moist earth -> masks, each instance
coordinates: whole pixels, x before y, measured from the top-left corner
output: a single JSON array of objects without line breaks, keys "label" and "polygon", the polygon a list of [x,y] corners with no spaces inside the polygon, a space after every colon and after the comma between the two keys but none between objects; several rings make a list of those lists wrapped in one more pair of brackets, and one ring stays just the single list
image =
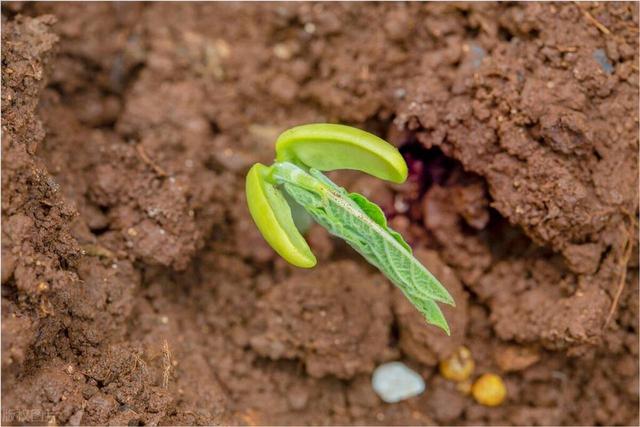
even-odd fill
[{"label": "moist earth", "polygon": [[[634,3],[483,3],[469,4],[377,3],[179,4],[125,3],[2,3],[2,421],[6,424],[367,424],[371,425],[496,424],[638,424],[638,5]],[[353,173],[331,174],[339,183],[376,201],[423,261],[455,296],[457,308],[444,310],[453,331],[450,338],[430,327],[391,284],[344,245],[315,226],[307,233],[320,265],[311,271],[295,270],[273,254],[252,223],[243,197],[244,175],[253,162],[270,162],[277,133],[295,124],[324,121],[352,124],[378,134],[399,147],[410,167],[409,182],[395,186]],[[437,364],[463,345],[469,348],[476,362],[476,374],[495,371],[505,378],[508,400],[497,408],[481,407],[438,373]],[[398,404],[384,404],[371,389],[370,376],[377,364],[400,359],[426,378],[426,393]]]}]

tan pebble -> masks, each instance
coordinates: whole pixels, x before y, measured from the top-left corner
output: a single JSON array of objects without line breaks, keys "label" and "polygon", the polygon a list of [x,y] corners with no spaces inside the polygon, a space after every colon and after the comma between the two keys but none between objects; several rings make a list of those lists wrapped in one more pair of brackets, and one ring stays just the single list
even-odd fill
[{"label": "tan pebble", "polygon": [[510,345],[508,346],[499,346],[494,356],[495,361],[502,371],[521,371],[536,363],[540,360],[540,354],[537,349],[530,347]]}]

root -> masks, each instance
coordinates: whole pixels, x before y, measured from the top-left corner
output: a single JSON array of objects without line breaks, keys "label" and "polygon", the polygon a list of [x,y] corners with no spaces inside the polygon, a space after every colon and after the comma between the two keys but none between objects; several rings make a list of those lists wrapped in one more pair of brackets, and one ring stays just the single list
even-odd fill
[{"label": "root", "polygon": [[132,371],[138,368],[140,368],[144,377],[148,376],[148,370],[146,362],[141,358],[139,354],[135,353],[132,354],[134,361],[132,368]]}]

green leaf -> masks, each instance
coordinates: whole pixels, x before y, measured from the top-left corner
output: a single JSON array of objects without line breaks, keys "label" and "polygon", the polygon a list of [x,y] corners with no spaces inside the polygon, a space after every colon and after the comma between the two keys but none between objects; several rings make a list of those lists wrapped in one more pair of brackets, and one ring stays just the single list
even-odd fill
[{"label": "green leaf", "polygon": [[282,133],[276,143],[277,162],[290,162],[323,171],[329,171],[339,169],[347,169],[358,170],[382,179],[398,183],[404,182],[407,177],[407,166],[402,156],[396,148],[382,139],[372,134],[353,127],[335,124],[318,123],[294,127]]},{"label": "green leaf", "polygon": [[401,234],[387,226],[387,220],[381,208],[377,205],[369,200],[364,196],[358,193],[350,193],[349,196],[369,217],[386,230],[390,234],[410,253],[412,253],[412,249],[404,239]]},{"label": "green leaf", "polygon": [[359,194],[349,195],[345,190],[331,182],[327,177],[312,169],[305,179],[312,177],[316,178],[319,185],[301,187],[292,181],[283,182],[283,187],[288,194],[309,212],[312,217],[332,234],[344,240],[393,282],[425,317],[427,322],[441,328],[449,335],[449,328],[445,319],[436,302],[455,305],[454,301],[446,289],[440,283],[412,254],[410,249],[398,233],[389,228],[380,208]]},{"label": "green leaf", "polygon": [[409,298],[416,306],[421,313],[423,313],[427,322],[428,323],[433,325],[439,327],[445,331],[447,335],[450,335],[450,329],[446,320],[442,312],[437,304],[433,300],[421,299],[416,300],[415,302]]}]

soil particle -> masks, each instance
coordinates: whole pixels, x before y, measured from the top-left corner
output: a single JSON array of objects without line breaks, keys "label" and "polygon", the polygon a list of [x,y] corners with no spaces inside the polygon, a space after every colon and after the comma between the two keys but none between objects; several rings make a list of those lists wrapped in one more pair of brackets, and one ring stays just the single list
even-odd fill
[{"label": "soil particle", "polygon": [[48,66],[54,46],[58,40],[58,36],[51,31],[51,26],[57,21],[53,15],[45,15],[34,19],[18,16],[15,20],[2,26],[6,29],[2,32],[3,43],[6,48],[2,57],[7,65],[2,75],[3,93],[2,97],[3,123],[3,131],[18,137],[20,143],[24,145],[28,153],[33,154],[38,143],[44,135],[41,123],[33,114],[39,101],[39,94],[45,82],[45,71]]},{"label": "soil particle", "polygon": [[368,375],[359,375],[351,381],[347,393],[347,398],[349,405],[350,414],[357,418],[364,417],[370,409],[376,407],[380,401],[379,397],[375,393],[371,385],[371,377]]},{"label": "soil particle", "polygon": [[[6,3],[2,9],[2,373],[3,418],[29,407],[39,411],[38,419],[8,419],[7,424],[241,424],[264,425],[603,424],[638,425],[638,277],[637,270],[638,144],[638,6],[632,3],[317,4],[93,3]],[[268,248],[251,222],[242,194],[244,174],[252,162],[272,162],[274,138],[290,125],[324,121],[353,124],[389,138],[405,155],[412,175],[404,186],[387,185],[356,174],[337,174],[336,181],[379,202],[427,265],[453,292],[458,308],[445,312],[452,326],[452,339],[436,334],[390,284],[344,245],[313,228],[308,237],[321,262],[307,273],[289,267]],[[463,343],[471,350],[477,373],[499,372],[508,387],[509,402],[497,408],[483,408],[438,375],[433,364]],[[425,394],[391,406],[382,403],[370,387],[370,373],[377,364],[401,359],[427,381]]]},{"label": "soil particle", "polygon": [[464,396],[458,391],[453,388],[451,383],[447,383],[443,380],[435,383],[432,391],[429,395],[427,401],[429,412],[437,422],[443,425],[448,425],[455,420],[460,417],[466,405]]},{"label": "soil particle", "polygon": [[[450,200],[455,200],[454,194],[466,190],[456,190],[457,186],[445,187],[438,185],[433,185],[425,194],[422,200],[422,213],[424,227],[431,232],[436,240],[442,245],[441,256],[448,263],[456,267],[461,278],[467,284],[475,283],[481,276],[492,261],[491,250],[482,234],[470,234],[465,231],[462,214]],[[484,214],[477,219],[478,224],[484,221]],[[465,211],[469,208],[465,207]]]},{"label": "soil particle", "polygon": [[357,264],[347,261],[319,267],[309,272],[299,273],[272,288],[258,304],[259,310],[254,323],[255,330],[250,341],[252,348],[260,354],[273,359],[288,359],[297,358],[304,361],[308,374],[316,378],[331,374],[341,378],[350,378],[359,373],[371,373],[376,363],[389,357],[391,350],[388,346],[389,334],[388,326],[391,314],[389,298],[389,288],[381,276],[369,274]]},{"label": "soil particle", "polygon": [[2,320],[3,339],[2,348],[3,354],[5,355],[2,359],[2,368],[8,370],[15,365],[19,366],[24,362],[31,347],[34,343],[36,336],[36,331],[34,325],[34,320],[27,316],[19,315],[12,311],[12,307],[7,304],[3,300],[3,311],[5,314]]},{"label": "soil particle", "polygon": [[518,371],[523,370],[534,364],[540,360],[540,352],[536,348],[530,347],[523,347],[512,345],[505,345],[498,348],[494,357],[498,366],[504,371]]}]

